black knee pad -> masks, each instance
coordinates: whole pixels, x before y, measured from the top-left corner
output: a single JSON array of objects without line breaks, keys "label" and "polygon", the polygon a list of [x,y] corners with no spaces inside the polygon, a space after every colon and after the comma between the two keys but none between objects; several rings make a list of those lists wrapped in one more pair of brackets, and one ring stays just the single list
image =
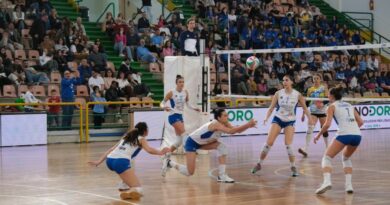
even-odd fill
[{"label": "black knee pad", "polygon": [[324,135],[322,136],[327,138],[329,136],[328,132],[324,132],[323,134]]}]

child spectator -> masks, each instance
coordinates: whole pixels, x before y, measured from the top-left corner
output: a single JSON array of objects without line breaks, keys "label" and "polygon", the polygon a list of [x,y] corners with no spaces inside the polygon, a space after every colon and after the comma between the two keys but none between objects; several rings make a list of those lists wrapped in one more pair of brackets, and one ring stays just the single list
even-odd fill
[{"label": "child spectator", "polygon": [[[94,124],[95,129],[100,129],[102,124],[104,121],[105,105],[101,104],[95,104],[93,108],[93,112]],[[103,96],[102,98],[102,92],[96,92],[94,97],[93,95],[93,101],[96,102],[106,102],[106,100]]]},{"label": "child spectator", "polygon": [[[48,116],[48,124],[50,127],[55,123],[56,126],[59,126],[59,117],[61,106],[59,105],[49,105]],[[60,103],[61,101],[59,94],[55,89],[54,89],[50,91],[51,93],[51,97],[48,98],[48,103]]]}]

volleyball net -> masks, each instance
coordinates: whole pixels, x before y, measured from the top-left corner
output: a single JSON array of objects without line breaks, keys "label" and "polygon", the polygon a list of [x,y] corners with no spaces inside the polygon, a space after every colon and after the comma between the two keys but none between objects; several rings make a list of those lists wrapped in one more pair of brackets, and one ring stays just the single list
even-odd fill
[{"label": "volleyball net", "polygon": [[[333,87],[340,86],[344,88],[344,100],[355,103],[372,102],[390,102],[390,58],[385,58],[390,56],[390,43],[354,45],[343,46],[267,49],[239,50],[217,50],[211,59],[210,70],[210,86],[212,107],[221,106],[221,104],[228,106],[263,106],[269,104],[272,95],[278,90],[282,88],[282,77],[287,74],[293,78],[294,83],[293,87],[306,97],[308,89],[314,85],[313,80],[313,75],[320,75],[322,82],[320,83],[329,89]],[[246,60],[252,56],[256,56],[258,60],[259,64],[257,68],[246,66]],[[324,101],[328,99],[323,96],[314,94],[306,98],[308,100]]]}]

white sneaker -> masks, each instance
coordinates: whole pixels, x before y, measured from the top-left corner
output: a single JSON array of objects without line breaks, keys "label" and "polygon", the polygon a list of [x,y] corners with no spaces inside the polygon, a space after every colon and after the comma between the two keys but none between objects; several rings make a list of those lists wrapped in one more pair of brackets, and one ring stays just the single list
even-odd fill
[{"label": "white sneaker", "polygon": [[219,175],[217,180],[218,182],[229,183],[233,183],[235,182],[234,179],[230,178],[227,174],[224,174],[220,176]]},{"label": "white sneaker", "polygon": [[322,194],[329,190],[331,190],[332,186],[331,182],[325,182],[320,186],[321,187],[317,189],[315,193],[318,194]]},{"label": "white sneaker", "polygon": [[130,188],[127,184],[122,181],[123,182],[118,183],[118,185],[117,186],[119,191],[128,191]]},{"label": "white sneaker", "polygon": [[345,190],[348,194],[352,194],[354,192],[353,189],[352,184],[350,183],[346,183],[345,186]]},{"label": "white sneaker", "polygon": [[170,160],[168,156],[167,155],[163,157],[162,164],[161,173],[162,177],[165,177],[167,172],[171,168],[169,164]]},{"label": "white sneaker", "polygon": [[121,192],[120,197],[123,200],[127,199],[131,199],[138,200],[139,199],[144,195],[136,190],[137,189],[132,188],[130,191],[126,192]]}]

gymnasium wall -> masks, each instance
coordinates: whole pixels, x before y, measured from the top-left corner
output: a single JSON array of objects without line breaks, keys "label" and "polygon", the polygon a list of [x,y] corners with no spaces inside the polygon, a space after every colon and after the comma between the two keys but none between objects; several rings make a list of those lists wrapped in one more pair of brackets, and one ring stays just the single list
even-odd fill
[{"label": "gymnasium wall", "polygon": [[[369,10],[369,0],[323,0],[331,5],[331,6],[339,11],[360,12],[369,12],[374,14],[374,30],[378,33],[387,38],[390,39],[390,15],[389,11],[390,5],[390,0],[374,0],[374,10]],[[354,17],[356,16],[351,16]]]},{"label": "gymnasium wall", "polygon": [[[96,21],[102,13],[108,4],[112,2],[115,6],[115,14],[117,15],[119,11],[119,1],[117,0],[98,0],[100,1],[94,0],[84,0],[80,2],[80,6],[84,6],[89,8],[89,18],[91,22],[96,22]],[[100,22],[104,21],[105,17],[105,15],[101,18]],[[108,11],[112,12],[112,6]],[[117,16],[113,17],[116,18],[116,17]]]}]

